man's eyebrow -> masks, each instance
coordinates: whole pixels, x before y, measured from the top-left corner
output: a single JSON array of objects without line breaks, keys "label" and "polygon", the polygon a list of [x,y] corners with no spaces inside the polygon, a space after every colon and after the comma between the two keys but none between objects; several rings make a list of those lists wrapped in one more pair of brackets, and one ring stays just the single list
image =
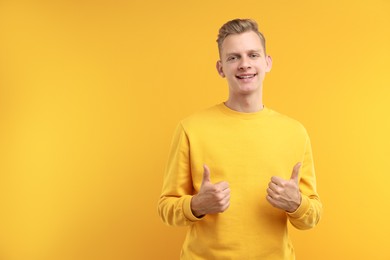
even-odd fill
[{"label": "man's eyebrow", "polygon": [[[247,53],[260,52],[260,53],[264,51],[261,49],[250,49],[252,50],[248,50],[244,52]],[[238,52],[231,52],[226,54],[227,56],[236,55],[240,55],[240,53]]]},{"label": "man's eyebrow", "polygon": [[233,55],[234,56],[241,55],[237,52],[229,52],[231,53],[226,53],[226,56],[232,56]]},{"label": "man's eyebrow", "polygon": [[258,53],[256,52],[261,53],[263,52],[263,49],[251,49],[253,50],[248,50],[248,53],[253,53],[255,52]]}]

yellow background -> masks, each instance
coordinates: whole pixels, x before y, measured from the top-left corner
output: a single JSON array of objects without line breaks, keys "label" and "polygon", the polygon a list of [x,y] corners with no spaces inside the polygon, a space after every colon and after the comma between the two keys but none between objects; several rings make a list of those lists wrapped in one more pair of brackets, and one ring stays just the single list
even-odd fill
[{"label": "yellow background", "polygon": [[257,20],[267,39],[267,48],[273,59],[273,69],[265,80],[264,101],[267,106],[297,119],[305,125],[311,136],[318,178],[318,189],[324,205],[323,219],[315,229],[308,231],[290,231],[299,259],[390,259],[388,244],[390,231],[389,217],[390,77],[390,0],[344,1],[247,1],[140,1],[5,1],[0,2],[0,260],[131,259],[177,259],[186,229],[165,227],[158,217],[156,209],[171,137],[178,121],[191,113],[223,101],[227,98],[227,83],[216,74],[215,63],[218,57],[215,40],[219,27],[228,20],[239,17],[250,17]]}]

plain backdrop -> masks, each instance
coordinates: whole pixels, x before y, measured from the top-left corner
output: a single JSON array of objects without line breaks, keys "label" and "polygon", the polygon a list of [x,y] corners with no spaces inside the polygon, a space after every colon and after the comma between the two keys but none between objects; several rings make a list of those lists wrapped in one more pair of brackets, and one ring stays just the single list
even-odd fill
[{"label": "plain backdrop", "polygon": [[218,28],[228,20],[236,18],[252,18],[258,21],[261,30],[266,36],[268,53],[273,57],[273,68],[264,81],[264,101],[266,106],[301,121],[306,127],[312,140],[319,192],[324,208],[323,218],[315,229],[306,231],[289,230],[299,260],[356,259],[389,259],[388,238],[390,231],[389,217],[390,77],[390,0],[273,1],[203,1],[137,1],[5,1],[0,2],[0,260],[69,260],[178,259],[186,229],[166,227],[159,219],[157,209],[165,165],[174,128],[181,119],[194,112],[224,101],[227,97],[227,83],[216,73],[215,64],[218,58],[216,39]]}]

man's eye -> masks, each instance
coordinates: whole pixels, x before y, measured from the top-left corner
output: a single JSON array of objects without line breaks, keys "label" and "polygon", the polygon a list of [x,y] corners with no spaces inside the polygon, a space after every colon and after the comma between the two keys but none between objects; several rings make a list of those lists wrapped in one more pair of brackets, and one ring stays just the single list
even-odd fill
[{"label": "man's eye", "polygon": [[260,56],[259,54],[255,53],[253,54],[251,54],[250,57],[252,58],[256,58]]},{"label": "man's eye", "polygon": [[234,56],[230,56],[232,57],[228,57],[227,61],[232,61],[236,59],[236,57]]}]

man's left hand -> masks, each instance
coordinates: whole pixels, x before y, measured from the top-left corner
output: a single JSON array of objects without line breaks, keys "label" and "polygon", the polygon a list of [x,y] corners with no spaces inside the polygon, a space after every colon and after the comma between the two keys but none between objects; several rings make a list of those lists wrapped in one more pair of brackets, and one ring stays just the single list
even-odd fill
[{"label": "man's left hand", "polygon": [[279,177],[274,176],[272,177],[267,189],[267,195],[266,200],[273,206],[291,213],[295,211],[299,207],[301,203],[301,194],[299,190],[298,179],[299,174],[299,170],[301,166],[301,163],[297,163],[294,167],[290,180],[285,180]]}]

